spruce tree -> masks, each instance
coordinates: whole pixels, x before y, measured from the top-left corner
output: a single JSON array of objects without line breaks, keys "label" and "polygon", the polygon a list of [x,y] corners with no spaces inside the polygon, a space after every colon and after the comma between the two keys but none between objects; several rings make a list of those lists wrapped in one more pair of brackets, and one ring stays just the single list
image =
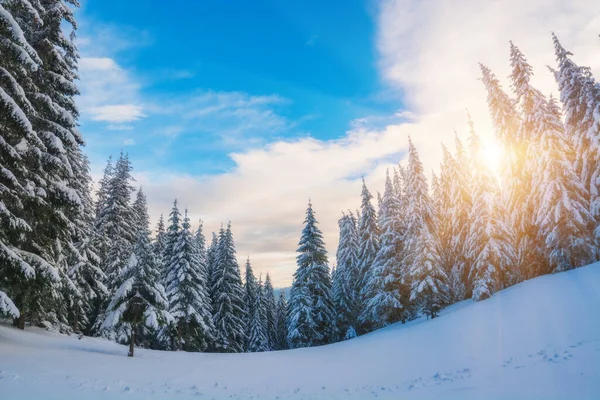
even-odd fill
[{"label": "spruce tree", "polygon": [[136,236],[134,215],[130,201],[134,189],[131,185],[132,178],[131,173],[132,167],[127,155],[121,152],[108,186],[106,201],[101,210],[96,223],[97,234],[108,238],[109,247],[102,261],[102,268],[107,277],[107,281],[111,290],[121,285],[122,270],[126,267],[131,254],[131,248]]},{"label": "spruce tree", "polygon": [[357,286],[358,267],[359,263],[358,256],[358,237],[356,220],[352,212],[348,210],[348,214],[342,216],[338,222],[340,231],[339,236],[339,241],[336,255],[337,265],[335,278],[338,287],[335,298],[336,318],[337,328],[341,339],[350,338],[356,336],[357,322],[357,296],[358,290]]},{"label": "spruce tree", "polygon": [[[208,263],[207,256],[206,240],[203,231],[203,223],[200,219],[198,227],[194,235],[195,244],[198,251],[198,255],[200,259],[201,271],[209,293],[210,284],[208,272],[208,268],[207,263]],[[209,298],[210,301],[210,295]]]},{"label": "spruce tree", "polygon": [[139,232],[145,227],[149,226],[149,220],[147,220],[148,216],[144,211],[147,210],[147,200],[145,195],[143,191],[141,186],[137,191],[135,201],[133,202],[132,209],[134,225],[134,232]]},{"label": "spruce tree", "polygon": [[166,244],[166,236],[164,220],[163,214],[161,213],[159,220],[156,227],[156,232],[155,239],[153,243],[153,247],[154,251],[158,258],[162,261],[162,254],[164,253],[164,249]]},{"label": "spruce tree", "polygon": [[177,199],[174,199],[173,206],[169,215],[167,230],[165,234],[163,251],[160,257],[162,262],[162,278],[166,286],[166,277],[168,273],[167,267],[170,265],[171,260],[175,254],[175,247],[180,235],[181,227],[181,215],[177,203]]},{"label": "spruce tree", "polygon": [[455,135],[456,151],[454,162],[454,167],[450,184],[450,215],[451,235],[450,248],[452,264],[449,286],[452,302],[459,301],[471,296],[472,290],[472,286],[469,278],[471,266],[471,261],[467,256],[465,245],[468,234],[470,230],[469,221],[469,213],[472,206],[471,191],[471,185],[472,177],[469,168],[469,162],[466,151],[459,138]]},{"label": "spruce tree", "polygon": [[544,256],[544,245],[538,234],[539,227],[534,222],[534,211],[536,206],[531,190],[533,186],[536,160],[540,152],[540,132],[535,128],[538,123],[535,113],[536,105],[547,101],[541,92],[534,88],[530,83],[533,73],[532,68],[518,48],[511,41],[510,45],[512,73],[510,77],[513,89],[516,94],[522,117],[517,134],[517,150],[519,171],[514,188],[512,205],[515,209],[515,227],[518,242],[517,254],[520,264],[520,269],[527,279],[549,272],[549,265]]},{"label": "spruce tree", "polygon": [[190,231],[190,225],[186,210],[181,228],[178,233],[177,239],[174,243],[170,259],[166,265],[166,291],[169,302],[169,310],[174,319],[177,332],[176,349],[191,351],[205,351],[210,348],[214,340],[214,328],[212,317],[210,299],[207,288],[207,284],[203,272],[204,268],[203,261],[199,255],[197,244]]},{"label": "spruce tree", "polygon": [[15,324],[23,330],[26,318],[36,324],[44,321],[55,322],[59,314],[66,315],[59,308],[63,302],[62,294],[68,281],[65,249],[70,246],[72,233],[71,210],[80,209],[81,203],[78,192],[72,187],[73,177],[71,162],[78,154],[83,143],[76,129],[77,111],[71,107],[76,90],[73,81],[76,75],[76,50],[71,39],[63,36],[61,25],[64,21],[75,29],[71,10],[60,1],[32,4],[20,0],[0,4],[1,69],[0,96],[0,127],[2,131],[0,163],[2,167],[0,178],[3,193],[0,211],[1,224],[0,273],[3,277],[0,287],[1,309],[15,318]]},{"label": "spruce tree", "polygon": [[380,247],[373,264],[373,273],[369,282],[367,291],[373,294],[361,316],[361,322],[373,321],[374,327],[378,328],[402,320],[404,314],[403,305],[401,301],[401,289],[400,284],[402,279],[401,262],[401,256],[403,251],[401,219],[399,199],[397,197],[388,171],[386,171],[385,189],[381,204]]},{"label": "spruce tree", "polygon": [[589,211],[588,192],[573,168],[574,152],[565,136],[559,109],[552,97],[549,102],[540,97],[534,106],[536,121],[535,129],[539,131],[541,153],[536,157],[537,165],[534,171],[534,181],[538,183],[533,194],[533,201],[536,206],[535,223],[539,228],[539,240],[544,242],[546,254],[552,271],[557,272],[567,270],[593,262],[596,251],[592,233],[596,223]]},{"label": "spruce tree", "polygon": [[246,350],[250,352],[250,342],[249,342],[251,335],[252,323],[252,319],[255,318],[255,307],[257,303],[258,291],[259,290],[258,283],[253,272],[249,257],[248,257],[246,262],[245,271],[244,294],[244,302],[245,318],[244,322],[246,329],[246,334],[248,341],[246,344]]},{"label": "spruce tree", "polygon": [[297,263],[298,267],[295,273],[290,295],[288,329],[288,342],[292,348],[322,345],[330,342],[335,337],[335,314],[333,302],[331,295],[331,280],[327,264],[327,256],[322,233],[315,218],[311,203],[309,202],[298,249]]},{"label": "spruce tree", "polygon": [[266,329],[266,317],[265,310],[263,306],[263,298],[264,294],[263,292],[262,277],[258,283],[256,296],[254,300],[255,302],[251,308],[251,316],[248,320],[249,322],[247,344],[247,352],[260,352],[269,350]]},{"label": "spruce tree", "polygon": [[579,66],[571,60],[572,53],[564,49],[556,36],[552,33],[556,57],[558,64],[558,69],[555,74],[560,93],[560,97],[563,107],[565,120],[564,127],[566,136],[575,151],[575,160],[574,164],[575,170],[589,195],[590,212],[596,221],[595,235],[596,241],[600,242],[600,182],[598,178],[600,171],[600,114],[600,85],[594,79],[589,68]]},{"label": "spruce tree", "polygon": [[244,294],[239,268],[236,259],[234,242],[230,223],[225,231],[222,227],[219,235],[215,266],[213,272],[215,274],[213,292],[214,305],[215,345],[217,350],[224,352],[242,352],[245,346],[246,340],[245,328]]},{"label": "spruce tree", "polygon": [[287,324],[287,302],[285,292],[284,290],[280,290],[279,297],[277,303],[276,309],[275,328],[275,332],[272,347],[273,350],[284,350],[288,348],[287,337],[288,337]]},{"label": "spruce tree", "polygon": [[[367,316],[366,310],[368,304],[375,295],[371,290],[368,282],[374,277],[373,264],[379,250],[379,234],[377,224],[377,219],[375,210],[371,203],[372,196],[367,187],[363,177],[362,184],[362,189],[361,216],[358,227],[359,241],[359,250],[358,254],[359,264],[357,281],[360,292],[357,294],[358,304],[358,313],[362,316]],[[359,333],[365,333],[371,330],[374,321],[363,319],[359,321],[358,329]]]},{"label": "spruce tree", "polygon": [[267,272],[263,288],[262,304],[264,309],[265,319],[265,327],[267,339],[267,348],[270,350],[274,348],[275,336],[276,310],[277,306],[274,291],[269,273]]},{"label": "spruce tree", "polygon": [[154,253],[150,239],[149,227],[147,225],[141,233],[125,268],[121,269],[118,281],[122,282],[114,293],[107,308],[101,328],[102,336],[130,345],[129,356],[133,356],[135,343],[145,347],[160,349],[169,348],[169,336],[170,326],[174,320],[168,310],[169,303],[164,289],[160,281],[159,263]]},{"label": "spruce tree", "polygon": [[404,260],[410,271],[411,279],[411,293],[410,298],[416,308],[433,319],[448,302],[447,276],[441,265],[437,251],[438,247],[434,233],[436,231],[434,211],[429,194],[427,182],[423,171],[423,167],[416,149],[409,137],[409,156],[407,172],[406,194],[407,200],[405,242],[406,254]]},{"label": "spruce tree", "polygon": [[470,133],[469,142],[469,165],[473,175],[473,182],[471,186],[473,203],[469,216],[471,228],[465,244],[466,256],[473,262],[470,271],[470,279],[473,283],[472,299],[478,301],[487,298],[497,291],[509,285],[509,268],[515,264],[515,251],[511,244],[512,230],[504,223],[501,210],[502,204],[498,184],[486,166],[480,140],[474,129],[469,116]]}]

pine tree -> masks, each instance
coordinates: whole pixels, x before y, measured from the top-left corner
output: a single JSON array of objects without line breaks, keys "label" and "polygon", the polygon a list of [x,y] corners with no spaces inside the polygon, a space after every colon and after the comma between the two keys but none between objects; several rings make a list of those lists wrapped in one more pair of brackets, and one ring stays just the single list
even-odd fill
[{"label": "pine tree", "polygon": [[154,252],[162,262],[162,254],[164,253],[164,249],[166,245],[166,236],[164,220],[163,214],[161,214],[158,222],[156,228],[156,235],[154,240],[153,245]]},{"label": "pine tree", "polygon": [[[357,280],[360,291],[357,295],[358,303],[358,313],[362,316],[367,316],[366,310],[368,304],[375,295],[370,289],[369,282],[373,277],[373,264],[379,250],[379,236],[376,213],[371,203],[372,196],[369,191],[363,178],[362,192],[361,215],[358,228],[359,238],[359,253],[358,257],[359,261],[358,275]],[[358,329],[359,333],[366,333],[372,329],[373,321],[363,319],[359,321]]]},{"label": "pine tree", "polygon": [[600,182],[598,178],[600,171],[600,111],[600,85],[594,79],[589,68],[576,65],[570,58],[573,54],[564,49],[556,36],[552,33],[556,56],[558,63],[558,69],[555,74],[560,93],[560,99],[563,105],[565,120],[564,127],[567,139],[571,142],[576,158],[574,164],[575,170],[589,195],[590,211],[596,222],[595,234],[596,242],[600,242]]},{"label": "pine tree", "polygon": [[225,231],[222,227],[219,236],[215,267],[214,266],[215,281],[213,289],[214,307],[214,317],[216,349],[223,352],[242,352],[246,341],[244,320],[245,316],[243,297],[244,297],[239,268],[236,259],[234,242],[230,223]]},{"label": "pine tree", "polygon": [[131,185],[132,178],[131,173],[132,167],[127,154],[121,153],[108,186],[106,201],[101,210],[96,223],[97,234],[107,238],[109,246],[102,260],[102,270],[107,276],[107,281],[111,290],[121,285],[122,270],[126,267],[131,254],[131,248],[136,236],[134,216],[130,202],[132,193],[134,189]]},{"label": "pine tree", "polygon": [[471,296],[472,290],[472,284],[469,278],[471,266],[471,261],[466,255],[465,245],[468,233],[470,228],[469,223],[469,213],[472,207],[471,190],[470,186],[472,179],[469,169],[469,161],[463,145],[458,136],[455,136],[456,148],[455,160],[450,189],[450,219],[452,236],[451,241],[452,267],[450,279],[450,293],[452,302],[462,300]]},{"label": "pine tree", "polygon": [[166,277],[168,273],[167,267],[170,265],[170,261],[175,254],[175,247],[180,235],[181,227],[181,214],[178,207],[176,198],[168,218],[169,225],[165,234],[164,245],[162,255],[160,256],[163,268],[162,272],[162,278],[165,282],[166,286]]},{"label": "pine tree", "polygon": [[120,270],[121,276],[117,278],[121,283],[113,295],[107,308],[102,325],[102,336],[124,343],[129,342],[130,346],[129,356],[133,356],[136,342],[143,347],[160,349],[169,348],[169,327],[174,321],[172,315],[167,311],[169,303],[163,287],[159,282],[160,273],[158,260],[153,252],[149,229],[147,225],[141,233],[125,268]]},{"label": "pine tree", "polygon": [[91,181],[88,158],[81,151],[73,164],[74,168],[73,187],[75,187],[83,205],[72,218],[71,231],[71,241],[67,247],[68,278],[72,284],[67,287],[67,295],[64,300],[68,302],[68,308],[69,312],[68,319],[70,325],[75,332],[91,333],[92,325],[96,320],[108,295],[108,291],[105,285],[106,277],[100,268],[101,262],[100,253],[96,245],[98,243],[94,229],[94,205],[90,195]]},{"label": "pine tree", "polygon": [[244,295],[243,301],[244,301],[245,318],[244,322],[246,329],[246,334],[248,341],[245,345],[247,351],[250,351],[250,343],[252,324],[252,319],[255,318],[255,307],[257,303],[258,291],[259,290],[258,283],[253,272],[249,257],[248,258],[246,263],[245,272]]},{"label": "pine tree", "polygon": [[471,196],[473,200],[469,216],[470,224],[470,230],[465,245],[466,256],[473,262],[470,272],[470,279],[473,283],[472,299],[479,301],[489,297],[495,292],[509,285],[508,268],[513,265],[516,257],[514,249],[511,244],[512,231],[504,223],[501,210],[501,199],[498,185],[485,164],[484,157],[480,140],[474,129],[472,121],[469,116],[470,133],[469,142],[469,165],[473,175],[472,192]]},{"label": "pine tree", "polygon": [[385,189],[381,204],[380,247],[373,265],[373,273],[371,279],[368,283],[368,292],[374,294],[369,301],[361,318],[362,322],[374,321],[374,327],[378,328],[404,319],[403,305],[401,301],[401,289],[402,273],[401,268],[403,247],[400,208],[399,200],[396,195],[388,170],[386,172]]},{"label": "pine tree", "polygon": [[281,290],[279,294],[279,298],[277,302],[276,311],[275,328],[275,332],[272,347],[273,350],[284,350],[288,348],[287,337],[288,337],[287,324],[287,302],[285,292],[284,290]]},{"label": "pine tree", "polygon": [[145,214],[144,212],[147,208],[147,200],[145,195],[143,191],[141,186],[137,191],[135,200],[132,206],[133,219],[134,223],[134,232],[139,232],[145,227],[149,226],[149,222],[147,212]]},{"label": "pine tree", "polygon": [[68,282],[64,249],[70,245],[72,229],[69,210],[82,206],[77,191],[71,186],[73,174],[70,164],[83,142],[75,128],[77,111],[70,107],[77,88],[71,83],[75,77],[76,50],[71,39],[62,36],[61,23],[65,21],[74,27],[71,10],[58,1],[41,4],[17,0],[0,4],[1,67],[0,98],[0,127],[2,131],[0,163],[2,167],[0,182],[3,194],[0,209],[1,227],[0,274],[4,277],[0,286],[1,310],[16,318],[15,324],[23,330],[26,318],[35,323],[56,320],[61,305],[63,284]]},{"label": "pine tree", "polygon": [[277,306],[274,291],[269,273],[267,272],[263,288],[262,302],[265,316],[265,326],[267,341],[267,349],[274,349],[275,337],[276,310]]},{"label": "pine tree", "polygon": [[440,309],[448,303],[448,298],[447,276],[441,265],[437,250],[438,246],[434,235],[435,229],[435,223],[434,210],[428,192],[428,188],[422,165],[416,149],[409,137],[409,156],[407,172],[406,195],[407,207],[406,211],[407,221],[404,241],[406,250],[404,261],[410,270],[411,280],[411,294],[410,298],[417,308],[433,318],[438,314]]},{"label": "pine tree", "polygon": [[317,225],[311,203],[309,203],[304,221],[305,225],[299,243],[297,261],[298,268],[295,273],[290,296],[288,327],[288,341],[291,348],[321,345],[330,342],[335,335],[335,313],[331,293],[331,280],[327,264],[327,256],[321,232]]},{"label": "pine tree", "polygon": [[[207,255],[206,240],[203,231],[203,223],[200,219],[199,225],[195,233],[194,238],[196,246],[198,251],[198,255],[200,259],[201,271],[209,293],[210,284],[208,272],[208,264]],[[209,298],[210,301],[210,295]]]},{"label": "pine tree", "polygon": [[358,256],[358,237],[356,220],[352,212],[348,211],[348,215],[343,215],[338,222],[340,231],[339,240],[336,256],[337,264],[335,280],[338,287],[334,300],[336,311],[336,317],[337,327],[339,334],[342,339],[356,336],[357,318],[357,297],[358,290],[357,286],[358,267],[359,263]]},{"label": "pine tree", "polygon": [[517,283],[525,279],[525,265],[530,264],[530,242],[527,236],[523,234],[522,223],[524,216],[526,203],[523,199],[524,178],[522,177],[524,169],[523,162],[525,152],[524,147],[518,136],[519,128],[521,124],[521,118],[515,107],[515,103],[503,90],[494,74],[486,67],[480,64],[483,76],[482,80],[488,93],[487,100],[488,106],[493,122],[496,135],[504,155],[503,166],[500,171],[503,190],[501,203],[506,205],[506,212],[502,213],[503,223],[514,232],[510,246],[515,249],[515,260],[511,279],[513,283]]},{"label": "pine tree", "polygon": [[512,86],[517,97],[517,101],[520,107],[522,117],[517,134],[519,176],[515,179],[519,185],[515,184],[513,193],[514,199],[512,203],[515,208],[515,226],[518,241],[517,252],[520,268],[526,279],[534,277],[549,271],[549,266],[543,255],[544,245],[537,234],[539,228],[534,221],[534,211],[536,206],[530,188],[533,187],[536,160],[540,150],[540,134],[536,129],[537,122],[535,112],[536,104],[541,104],[547,101],[541,92],[531,86],[530,81],[533,74],[532,69],[519,49],[511,42],[510,46],[512,71],[511,78]]},{"label": "pine tree", "polygon": [[265,310],[263,306],[263,298],[264,294],[263,292],[262,277],[258,283],[256,296],[254,300],[255,302],[251,309],[251,316],[249,319],[249,327],[246,328],[249,332],[247,340],[248,344],[247,351],[252,352],[260,352],[269,350],[268,345],[268,341],[266,331],[266,317]]},{"label": "pine tree", "polygon": [[539,228],[539,240],[545,243],[547,257],[553,272],[564,271],[590,263],[594,260],[596,251],[592,233],[596,223],[589,211],[588,194],[573,166],[574,153],[565,136],[559,109],[552,97],[549,102],[540,97],[534,107],[534,111],[537,123],[535,129],[539,131],[541,153],[536,157],[537,165],[534,171],[534,180],[538,184],[532,196],[536,206],[535,223]]},{"label": "pine tree", "polygon": [[207,273],[209,285],[209,293],[211,298],[211,302],[213,306],[213,313],[215,310],[215,298],[216,278],[218,275],[216,272],[216,261],[218,246],[218,238],[215,232],[212,232],[212,238],[211,243],[207,249]]},{"label": "pine tree", "polygon": [[203,261],[199,255],[197,244],[190,231],[190,225],[186,210],[181,228],[178,233],[177,239],[174,243],[170,259],[166,266],[166,291],[169,302],[169,310],[174,319],[177,331],[177,337],[176,348],[188,351],[205,351],[210,348],[214,340],[214,328],[212,317],[210,299],[207,288],[207,284],[203,272],[204,268]]}]

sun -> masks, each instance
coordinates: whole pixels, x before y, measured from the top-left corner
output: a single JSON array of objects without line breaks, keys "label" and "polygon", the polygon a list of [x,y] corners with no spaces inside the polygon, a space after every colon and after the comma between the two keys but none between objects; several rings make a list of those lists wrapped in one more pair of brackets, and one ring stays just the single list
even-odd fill
[{"label": "sun", "polygon": [[482,150],[483,160],[487,168],[497,177],[499,177],[501,164],[503,157],[503,151],[502,147],[494,138],[490,137],[482,141]]}]

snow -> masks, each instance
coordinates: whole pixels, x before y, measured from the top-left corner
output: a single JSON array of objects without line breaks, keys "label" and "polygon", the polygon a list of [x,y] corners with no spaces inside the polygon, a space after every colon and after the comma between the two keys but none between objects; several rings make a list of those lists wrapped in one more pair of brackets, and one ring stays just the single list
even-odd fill
[{"label": "snow", "polygon": [[592,265],[567,272],[539,277],[494,294],[492,298],[479,302],[463,301],[442,311],[439,318],[394,325],[361,337],[328,346],[284,351],[248,354],[212,354],[156,351],[137,349],[135,358],[127,358],[127,347],[97,338],[65,336],[33,328],[23,332],[8,326],[0,326],[0,391],[3,400],[43,398],[48,399],[159,399],[163,398],[238,399],[411,399],[482,399],[578,399],[600,398],[600,262]]}]

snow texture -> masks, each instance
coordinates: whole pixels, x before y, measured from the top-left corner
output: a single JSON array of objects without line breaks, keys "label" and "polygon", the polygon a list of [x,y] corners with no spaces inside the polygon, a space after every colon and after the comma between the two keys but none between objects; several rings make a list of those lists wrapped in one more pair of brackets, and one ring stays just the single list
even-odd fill
[{"label": "snow texture", "polygon": [[567,272],[539,277],[497,293],[489,299],[475,303],[469,300],[447,307],[434,321],[421,319],[405,324],[395,324],[355,339],[327,346],[287,351],[235,355],[137,350],[134,359],[126,358],[127,347],[97,338],[65,336],[31,328],[23,332],[8,326],[0,326],[0,388],[3,400],[34,399],[157,399],[162,398],[253,399],[430,399],[449,398],[472,399],[490,398],[501,399],[587,399],[600,397],[600,320],[596,317],[600,304],[600,263]]}]

